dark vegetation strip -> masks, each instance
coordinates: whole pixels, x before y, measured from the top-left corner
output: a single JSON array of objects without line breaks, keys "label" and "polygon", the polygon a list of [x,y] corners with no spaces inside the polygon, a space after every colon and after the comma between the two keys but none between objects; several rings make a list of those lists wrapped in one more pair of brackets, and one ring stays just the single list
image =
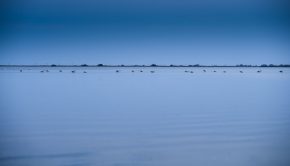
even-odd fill
[{"label": "dark vegetation strip", "polygon": [[104,64],[90,65],[85,64],[77,65],[62,65],[52,64],[50,65],[0,65],[0,67],[290,67],[290,64],[278,64],[280,65],[274,64],[270,64],[252,65],[239,64],[237,65],[202,65],[198,64],[190,65],[172,65],[174,64],[168,65],[159,65],[155,64],[147,65],[108,65]]}]

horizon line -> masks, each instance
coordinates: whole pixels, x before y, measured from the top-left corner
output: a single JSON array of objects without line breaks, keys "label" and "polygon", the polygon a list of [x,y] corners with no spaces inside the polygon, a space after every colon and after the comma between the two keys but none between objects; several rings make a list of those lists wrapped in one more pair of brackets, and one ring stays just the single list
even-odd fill
[{"label": "horizon line", "polygon": [[154,63],[152,64],[136,64],[132,65],[116,64],[111,65],[109,64],[104,64],[100,63],[98,64],[89,64],[91,65],[85,64],[80,64],[76,65],[72,64],[49,64],[51,65],[45,64],[36,65],[26,64],[0,64],[0,67],[290,67],[290,64],[258,64],[260,65],[254,64],[246,64],[228,65],[210,65],[196,64],[190,65],[192,64],[187,65],[183,64],[184,65],[179,64],[177,65],[173,64],[165,65],[159,65]]}]

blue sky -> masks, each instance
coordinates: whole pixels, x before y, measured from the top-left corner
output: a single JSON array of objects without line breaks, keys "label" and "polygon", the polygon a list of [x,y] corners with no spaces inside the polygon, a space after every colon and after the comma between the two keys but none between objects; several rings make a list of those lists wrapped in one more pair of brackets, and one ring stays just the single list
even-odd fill
[{"label": "blue sky", "polygon": [[1,5],[0,30],[0,64],[80,64],[84,63],[91,64],[103,63],[108,64],[149,64],[153,63],[162,64],[234,64],[245,63],[250,64],[273,63],[290,63],[289,36],[289,6],[286,0],[222,0],[218,1],[210,0],[141,0],[137,1],[121,0],[101,0],[97,1],[89,0],[76,1],[60,0],[52,0],[48,1],[40,0],[8,0]]}]

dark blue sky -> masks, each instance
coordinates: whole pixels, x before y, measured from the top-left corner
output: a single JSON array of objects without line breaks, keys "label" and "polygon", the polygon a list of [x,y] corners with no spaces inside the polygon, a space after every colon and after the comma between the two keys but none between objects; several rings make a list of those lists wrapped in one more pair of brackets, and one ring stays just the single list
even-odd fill
[{"label": "dark blue sky", "polygon": [[153,63],[164,64],[230,64],[245,63],[249,64],[272,63],[290,63],[289,36],[289,3],[285,0],[222,0],[218,1],[210,0],[139,0],[134,1],[124,0],[101,0],[97,1],[89,0],[70,1],[66,0],[8,0],[0,5],[0,36],[0,64],[79,64],[83,63],[92,64],[100,63],[111,64],[149,64]]}]

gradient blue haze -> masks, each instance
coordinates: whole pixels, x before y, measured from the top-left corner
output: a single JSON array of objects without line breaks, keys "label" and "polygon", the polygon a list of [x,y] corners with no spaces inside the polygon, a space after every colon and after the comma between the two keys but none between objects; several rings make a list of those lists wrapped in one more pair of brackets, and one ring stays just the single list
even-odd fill
[{"label": "gradient blue haze", "polygon": [[1,26],[0,33],[0,64],[79,64],[83,63],[92,64],[100,63],[111,64],[149,64],[153,63],[164,64],[192,64],[196,63],[209,64],[234,64],[245,63],[249,64],[272,63],[290,63],[289,46],[289,3],[285,0],[236,0],[232,1],[226,0],[215,1],[211,0],[197,0],[193,1],[187,0],[162,0],[132,1],[102,0],[96,1],[86,0],[80,1],[52,0],[48,1],[40,0],[8,0],[1,3],[0,22]]}]

